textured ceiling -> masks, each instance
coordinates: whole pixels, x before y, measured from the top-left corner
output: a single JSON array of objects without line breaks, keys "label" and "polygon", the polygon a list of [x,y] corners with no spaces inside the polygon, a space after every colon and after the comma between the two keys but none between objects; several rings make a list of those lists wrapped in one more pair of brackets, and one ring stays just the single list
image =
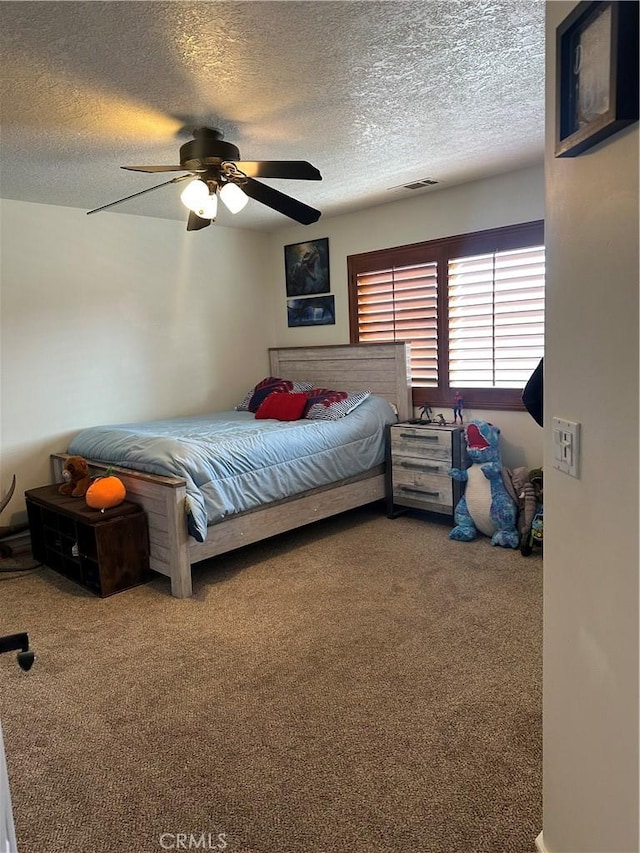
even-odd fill
[{"label": "textured ceiling", "polygon": [[[268,180],[264,182],[320,210],[325,217],[411,196],[412,191],[396,188],[413,181],[434,177],[442,187],[542,161],[544,118],[544,3],[539,0],[448,0],[444,2],[333,2],[0,2],[0,51],[2,70],[0,191],[7,198],[90,210],[173,177],[122,171],[119,165],[172,164],[195,126],[219,127],[245,160],[305,159],[322,171],[322,182]],[[166,186],[113,208],[115,212],[185,220],[179,185]],[[218,221],[221,225],[273,230],[291,221],[252,200],[238,217],[221,211]]]}]

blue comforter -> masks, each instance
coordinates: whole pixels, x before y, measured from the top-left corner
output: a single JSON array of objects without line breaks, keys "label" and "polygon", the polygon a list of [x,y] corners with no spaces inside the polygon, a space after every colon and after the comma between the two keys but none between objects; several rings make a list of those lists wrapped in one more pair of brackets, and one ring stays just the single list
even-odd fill
[{"label": "blue comforter", "polygon": [[150,422],[88,428],[79,433],[69,445],[68,453],[149,473],[185,478],[187,491],[189,531],[198,541],[205,541],[207,526],[230,515],[359,474],[383,462],[385,426],[396,421],[390,405],[383,398],[371,396],[345,417],[335,421],[303,420],[288,422],[255,419],[251,412],[233,411]]}]

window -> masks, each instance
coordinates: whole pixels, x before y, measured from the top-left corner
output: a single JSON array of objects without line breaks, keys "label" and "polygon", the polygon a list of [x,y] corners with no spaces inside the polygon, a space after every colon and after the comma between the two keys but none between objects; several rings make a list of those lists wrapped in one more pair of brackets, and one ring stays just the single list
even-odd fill
[{"label": "window", "polygon": [[411,370],[414,404],[450,405],[456,390],[461,392],[467,407],[522,409],[521,392],[544,352],[544,291],[545,261],[543,221],[539,221],[373,252],[348,257],[351,342],[406,340],[411,343]]}]

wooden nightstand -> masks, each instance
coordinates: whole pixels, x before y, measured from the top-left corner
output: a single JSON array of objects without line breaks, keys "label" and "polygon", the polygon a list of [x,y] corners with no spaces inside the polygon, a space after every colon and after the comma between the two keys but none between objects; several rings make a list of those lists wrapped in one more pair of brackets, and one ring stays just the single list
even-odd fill
[{"label": "wooden nightstand", "polygon": [[406,422],[392,425],[389,429],[387,468],[387,514],[391,519],[400,513],[398,507],[418,509],[453,517],[454,510],[462,494],[461,483],[452,479],[448,472],[452,467],[465,468],[469,465],[464,440],[464,428],[454,425],[440,426],[432,424]]},{"label": "wooden nightstand", "polygon": [[146,514],[139,505],[126,501],[104,512],[88,507],[84,498],[59,495],[57,484],[25,491],[25,496],[30,528],[32,551],[35,559],[100,596],[105,597],[149,580],[149,550]]}]

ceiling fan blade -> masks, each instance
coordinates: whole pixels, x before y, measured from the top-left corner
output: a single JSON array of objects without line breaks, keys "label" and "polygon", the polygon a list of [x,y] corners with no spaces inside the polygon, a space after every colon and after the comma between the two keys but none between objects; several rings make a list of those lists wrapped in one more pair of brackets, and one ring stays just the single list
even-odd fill
[{"label": "ceiling fan blade", "polygon": [[204,219],[200,217],[194,212],[190,210],[189,214],[187,226],[187,231],[199,230],[210,225],[212,221],[208,219]]},{"label": "ceiling fan blade", "polygon": [[187,171],[186,167],[180,165],[164,166],[159,165],[155,166],[121,166],[120,169],[151,173],[177,171]]},{"label": "ceiling fan blade", "polygon": [[302,224],[310,224],[317,221],[321,217],[321,212],[291,197],[286,195],[271,187],[247,177],[247,181],[240,185],[247,196]]},{"label": "ceiling fan blade", "polygon": [[168,181],[161,184],[150,187],[113,202],[107,204],[95,209],[88,211],[87,215],[102,211],[144,194],[152,191],[161,187],[187,179],[191,177],[196,177],[192,174],[177,176]]},{"label": "ceiling fan blade", "polygon": [[307,161],[234,161],[237,168],[249,177],[258,178],[277,178],[307,180],[323,180],[319,170]]}]

